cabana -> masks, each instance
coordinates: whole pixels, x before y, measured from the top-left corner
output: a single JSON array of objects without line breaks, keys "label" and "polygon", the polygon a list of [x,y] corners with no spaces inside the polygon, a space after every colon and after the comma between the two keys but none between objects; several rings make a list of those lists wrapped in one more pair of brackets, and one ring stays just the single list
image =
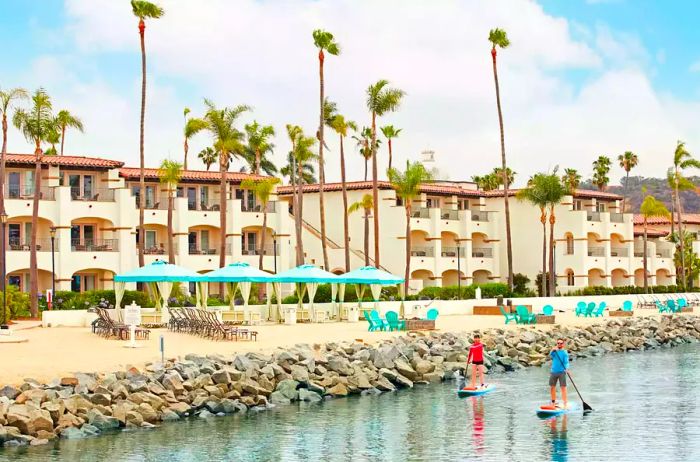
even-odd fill
[{"label": "cabana", "polygon": [[248,318],[248,306],[251,287],[251,283],[266,283],[268,291],[267,306],[269,312],[271,303],[270,288],[272,287],[276,295],[278,307],[278,314],[281,310],[281,299],[280,283],[276,282],[273,275],[251,266],[247,263],[243,262],[236,262],[219,269],[210,272],[203,275],[201,284],[206,287],[209,282],[222,283],[226,283],[227,290],[230,301],[231,311],[234,307],[235,295],[238,288],[243,298],[244,306],[244,318]]},{"label": "cabana", "polygon": [[167,308],[168,298],[172,290],[173,283],[178,282],[196,282],[201,280],[202,275],[188,269],[160,260],[157,260],[152,263],[123,274],[116,275],[114,278],[115,296],[116,301],[115,306],[117,313],[120,313],[121,307],[121,301],[124,294],[125,283],[130,282],[139,283],[137,282],[148,283],[152,289],[155,296],[156,309],[159,310],[163,307]]},{"label": "cabana", "polygon": [[273,280],[278,283],[295,283],[296,291],[299,299],[298,304],[300,310],[303,309],[303,298],[306,291],[308,291],[309,297],[309,309],[310,315],[315,322],[317,319],[314,307],[314,299],[319,283],[330,283],[332,290],[332,299],[334,302],[337,289],[337,284],[339,281],[339,277],[316,266],[308,264],[304,264],[278,274],[273,276]]},{"label": "cabana", "polygon": [[[370,287],[371,292],[375,305],[375,309],[378,309],[378,303],[382,286],[393,285],[397,285],[404,282],[404,278],[392,274],[376,268],[372,266],[365,266],[339,276],[340,282],[339,300],[342,309],[344,294],[344,284],[355,284],[355,288],[358,299],[358,306],[361,311],[361,302],[366,286]],[[403,292],[401,292],[402,298],[401,310],[403,313]]]}]

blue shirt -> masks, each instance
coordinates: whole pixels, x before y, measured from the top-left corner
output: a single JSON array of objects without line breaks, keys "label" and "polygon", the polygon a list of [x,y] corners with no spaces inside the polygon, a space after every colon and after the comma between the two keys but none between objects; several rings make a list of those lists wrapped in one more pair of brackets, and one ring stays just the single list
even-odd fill
[{"label": "blue shirt", "polygon": [[551,373],[564,373],[569,366],[569,357],[568,352],[564,349],[551,351],[550,356],[552,358],[552,362]]}]

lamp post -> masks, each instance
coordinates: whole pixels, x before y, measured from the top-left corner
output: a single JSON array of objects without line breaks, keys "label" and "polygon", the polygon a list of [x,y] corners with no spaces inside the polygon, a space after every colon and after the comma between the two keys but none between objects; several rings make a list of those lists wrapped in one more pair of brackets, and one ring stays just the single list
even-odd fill
[{"label": "lamp post", "polygon": [[5,229],[8,216],[6,212],[3,209],[0,215],[0,229],[2,245],[1,246],[2,268],[2,317],[2,323],[0,326],[1,329],[8,329],[6,315],[6,261],[7,263],[6,254],[6,233]]},{"label": "lamp post", "polygon": [[272,234],[273,244],[273,252],[274,270],[275,275],[277,271],[277,234],[274,230]]},{"label": "lamp post", "polygon": [[52,270],[52,295],[51,299],[53,304],[53,302],[55,295],[55,243],[56,227],[50,227],[51,248]]},{"label": "lamp post", "polygon": [[457,241],[457,260],[458,282],[458,299],[461,299],[461,261],[460,263],[461,257],[461,247]]}]

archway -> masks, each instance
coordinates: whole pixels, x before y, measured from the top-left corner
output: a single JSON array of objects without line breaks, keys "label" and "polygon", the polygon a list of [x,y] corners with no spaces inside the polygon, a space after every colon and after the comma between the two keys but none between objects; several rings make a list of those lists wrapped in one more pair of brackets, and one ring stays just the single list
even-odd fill
[{"label": "archway", "polygon": [[433,273],[431,271],[423,269],[419,269],[421,270],[416,270],[411,273],[411,280],[409,285],[412,290],[419,291],[424,287],[431,287],[436,285]]},{"label": "archway", "polygon": [[617,287],[624,286],[628,285],[627,277],[627,273],[623,269],[614,269],[611,273],[611,282],[613,287]]},{"label": "archway", "polygon": [[[644,285],[644,272],[643,268],[638,268],[634,273],[634,282],[635,286],[639,287],[643,287]],[[649,278],[649,285],[653,285],[653,278]]]},{"label": "archway", "polygon": [[607,285],[604,271],[600,269],[595,268],[588,271],[588,285],[592,287],[595,286],[605,286]]},{"label": "archway", "polygon": [[451,286],[457,286],[459,281],[460,275],[463,280],[465,275],[463,272],[458,272],[457,270],[451,269],[452,270],[447,270],[442,273],[442,287]]},{"label": "archway", "polygon": [[[196,226],[188,227],[188,253],[191,255],[218,255],[220,252],[220,231],[218,227],[207,225],[200,225]],[[226,252],[230,254],[229,248]]]},{"label": "archway", "polygon": [[670,271],[666,269],[658,269],[656,272],[656,285],[661,285],[665,286],[673,284],[673,280]]},{"label": "archway", "polygon": [[430,257],[434,256],[433,247],[428,239],[428,235],[425,231],[413,230],[411,232],[411,256],[418,257]]},{"label": "archway", "polygon": [[474,271],[472,275],[472,279],[474,284],[484,284],[489,282],[490,280],[491,273],[489,271],[485,270],[476,270],[478,271]]},{"label": "archway", "polygon": [[[30,288],[30,273],[29,268],[15,270],[7,273],[7,277],[6,281],[8,285],[13,285],[23,292],[29,292]],[[52,272],[40,269],[38,271],[38,287],[39,293],[45,293],[47,290],[52,288]]]},{"label": "archway", "polygon": [[88,268],[75,271],[71,277],[71,291],[76,292],[83,292],[95,290],[110,290],[114,289],[113,281],[114,277],[114,272],[110,270],[99,268]]}]

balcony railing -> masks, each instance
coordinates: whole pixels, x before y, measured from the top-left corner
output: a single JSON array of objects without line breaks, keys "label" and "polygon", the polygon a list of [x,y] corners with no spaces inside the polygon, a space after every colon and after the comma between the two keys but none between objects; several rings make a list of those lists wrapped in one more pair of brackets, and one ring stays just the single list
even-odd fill
[{"label": "balcony railing", "polygon": [[[241,212],[263,213],[263,208],[262,204],[255,204],[251,205],[241,201]],[[268,213],[275,213],[277,201],[271,201],[267,203],[265,208]]]},{"label": "balcony railing", "polygon": [[610,213],[610,222],[619,223],[623,223],[624,221],[624,215],[621,213]]},{"label": "balcony railing", "polygon": [[[8,185],[5,190],[7,199],[12,199],[31,200],[34,196],[34,189],[33,185],[21,186],[23,187],[18,186]],[[55,200],[54,187],[46,187],[44,186],[40,188],[40,200]]]},{"label": "balcony railing", "polygon": [[493,256],[493,249],[491,248],[473,248],[472,251],[472,257],[477,258],[492,258]]},{"label": "balcony railing", "polygon": [[431,209],[425,208],[416,208],[418,209],[413,209],[411,212],[411,216],[414,218],[429,218],[429,210]]},{"label": "balcony railing", "polygon": [[[459,249],[458,247],[443,246],[441,250],[441,255],[444,257],[457,257]],[[464,253],[460,252],[460,255]]]},{"label": "balcony railing", "polygon": [[472,211],[471,213],[471,217],[472,221],[484,222],[488,222],[489,220],[489,214],[488,212],[480,211]]},{"label": "balcony railing", "polygon": [[71,199],[74,201],[104,202],[113,202],[115,199],[114,193],[114,189],[104,188],[94,188],[89,191],[85,191],[81,192],[78,188],[71,188]]},{"label": "balcony railing", "polygon": [[[29,240],[22,241],[15,239],[8,239],[7,244],[7,251],[23,251],[30,252],[30,244]],[[51,238],[38,238],[36,242],[36,250],[39,252],[51,252]],[[58,251],[58,239],[55,239],[54,244],[54,251]]]},{"label": "balcony railing", "polygon": [[188,202],[188,210],[211,211],[220,211],[220,203],[208,202],[201,201],[203,202],[195,202],[197,203]]},{"label": "balcony railing", "polygon": [[[261,248],[241,248],[242,255],[247,255],[251,256],[252,255],[259,256],[261,252]],[[264,255],[274,255],[275,250],[273,245],[269,245],[271,246],[266,246],[263,252]],[[276,247],[277,255],[280,255],[279,246]]]},{"label": "balcony railing", "polygon": [[657,249],[657,254],[656,252],[657,257],[662,258],[671,258],[671,249]]},{"label": "balcony railing", "polygon": [[627,248],[611,248],[611,256],[616,257],[627,257],[629,256],[629,252]]},{"label": "balcony railing", "polygon": [[419,246],[417,247],[412,247],[411,250],[411,256],[420,257],[434,257],[434,248],[432,247],[425,247]]},{"label": "balcony railing", "polygon": [[[150,246],[146,246],[144,250],[144,255],[164,255],[168,254],[167,243],[161,243]],[[176,249],[174,253],[177,253]]]},{"label": "balcony railing", "polygon": [[601,217],[600,212],[596,212],[588,211],[587,214],[587,221],[601,222]]},{"label": "balcony railing", "polygon": [[118,245],[118,239],[71,239],[71,247],[72,251],[81,252],[115,252],[119,250]]},{"label": "balcony railing", "polygon": [[603,257],[605,254],[605,247],[588,247],[588,256]]},{"label": "balcony railing", "polygon": [[216,247],[203,247],[195,245],[190,245],[188,251],[189,255],[218,255],[220,250]]},{"label": "balcony railing", "polygon": [[450,220],[459,220],[459,212],[458,210],[450,209],[443,209],[440,211],[441,217],[441,219]]}]

